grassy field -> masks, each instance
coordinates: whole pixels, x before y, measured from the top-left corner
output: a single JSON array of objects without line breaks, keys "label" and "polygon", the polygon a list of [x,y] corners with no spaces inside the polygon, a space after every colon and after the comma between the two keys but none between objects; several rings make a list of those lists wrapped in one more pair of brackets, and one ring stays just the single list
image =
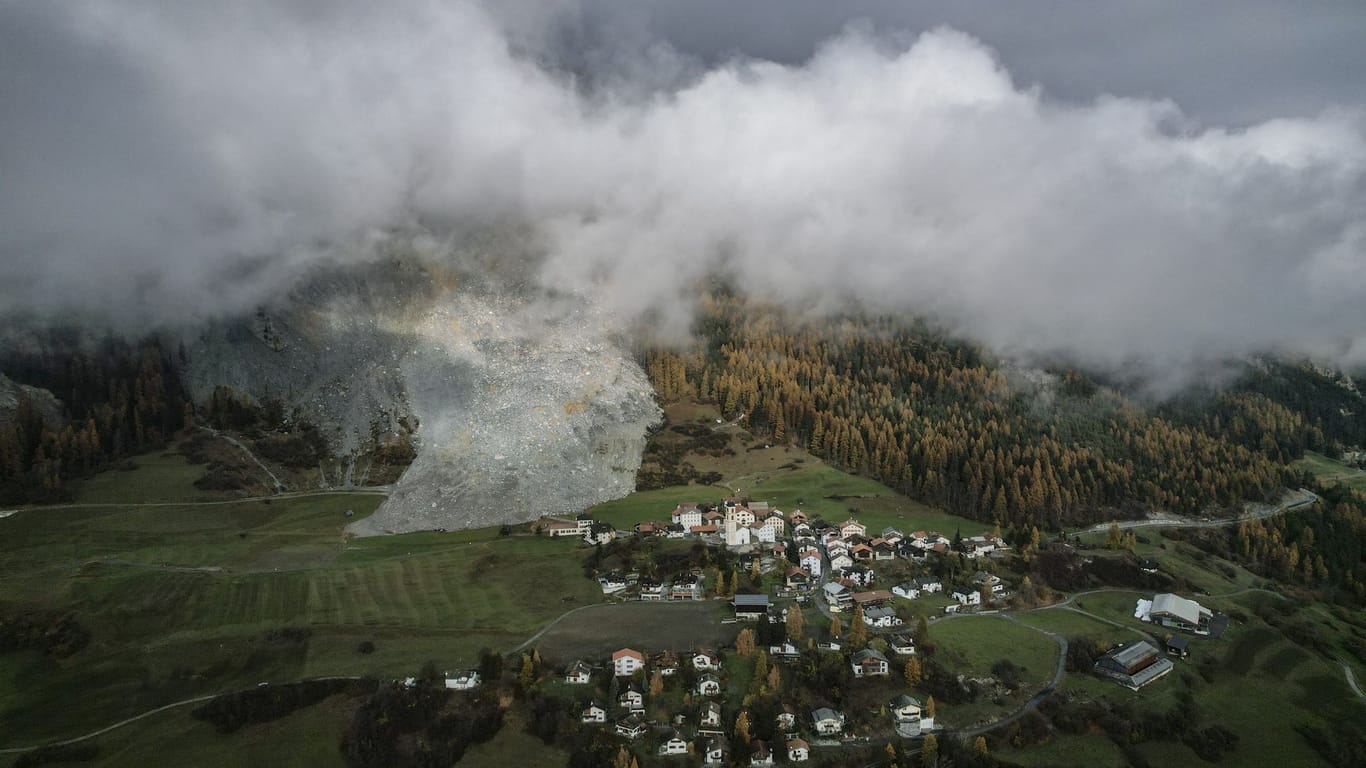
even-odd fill
[{"label": "grassy field", "polygon": [[1295,468],[1310,471],[1319,481],[1327,483],[1339,483],[1358,490],[1366,490],[1366,472],[1317,453],[1306,451],[1303,459],[1294,463]]},{"label": "grassy field", "polygon": [[133,458],[134,470],[116,470],[102,473],[73,484],[74,503],[129,503],[195,501],[223,498],[230,498],[230,494],[201,491],[193,483],[205,475],[205,465],[191,465],[183,455],[170,451],[144,454]]},{"label": "grassy field", "polygon": [[1042,633],[998,616],[983,615],[958,618],[931,624],[930,636],[938,658],[955,672],[980,677],[992,676],[991,667],[1000,660],[1010,660],[1019,668],[1023,686],[1012,695],[995,701],[985,696],[974,702],[951,707],[941,706],[938,714],[944,723],[956,726],[967,726],[994,719],[1016,709],[1052,678],[1059,652],[1057,644]]},{"label": "grassy field", "polygon": [[1136,638],[1133,632],[1107,624],[1080,613],[1064,608],[1054,608],[1030,612],[1019,616],[1019,621],[1029,626],[1056,633],[1070,639],[1079,638],[1090,639],[1109,647],[1122,642],[1128,642]]},{"label": "grassy field", "polygon": [[720,625],[720,619],[731,614],[730,606],[722,601],[690,603],[627,603],[592,607],[567,616],[548,631],[535,644],[542,656],[550,663],[567,663],[579,658],[601,660],[622,647],[630,647],[648,653],[671,649],[685,651],[696,646],[717,647],[732,644],[741,624]]}]

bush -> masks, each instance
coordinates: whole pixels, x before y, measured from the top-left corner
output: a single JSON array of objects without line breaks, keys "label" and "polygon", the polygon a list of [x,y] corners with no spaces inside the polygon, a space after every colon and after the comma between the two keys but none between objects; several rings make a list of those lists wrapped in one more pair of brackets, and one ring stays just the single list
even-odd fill
[{"label": "bush", "polygon": [[359,654],[366,655],[372,654],[376,649],[375,643],[371,640],[366,640],[359,643],[357,647],[357,651]]}]

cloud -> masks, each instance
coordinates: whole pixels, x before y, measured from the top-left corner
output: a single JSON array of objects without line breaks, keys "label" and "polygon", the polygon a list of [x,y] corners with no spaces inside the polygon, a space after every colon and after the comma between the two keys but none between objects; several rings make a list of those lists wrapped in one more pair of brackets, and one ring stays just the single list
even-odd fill
[{"label": "cloud", "polygon": [[584,76],[604,56],[588,54],[573,66],[551,54],[553,35],[524,4],[493,18],[476,4],[428,2],[381,8],[361,3],[241,3],[204,9],[169,4],[0,4],[0,90],[10,95],[0,127],[0,300],[11,306],[82,306],[154,321],[195,318],[248,306],[322,259],[363,258],[395,227],[529,226],[544,252],[533,277],[547,288],[585,294],[627,323],[646,315],[672,325],[687,322],[687,293],[701,276],[724,270],[746,292],[815,312],[852,307],[927,315],[1010,356],[1064,357],[1087,365],[1159,374],[1262,351],[1305,353],[1344,363],[1366,363],[1366,123],[1353,106],[1227,128],[1201,126],[1170,101],[1108,96],[1065,102],[1016,83],[986,43],[943,27],[904,41],[857,25],[821,43],[810,59],[782,64],[735,56],[706,64],[657,41],[606,58],[608,76]]}]

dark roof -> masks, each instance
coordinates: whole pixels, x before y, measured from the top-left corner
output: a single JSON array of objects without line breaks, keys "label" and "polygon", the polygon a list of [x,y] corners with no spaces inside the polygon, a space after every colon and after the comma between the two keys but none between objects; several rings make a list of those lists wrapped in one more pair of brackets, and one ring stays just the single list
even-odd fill
[{"label": "dark roof", "polygon": [[734,597],[734,604],[737,608],[742,607],[755,607],[766,608],[769,604],[769,599],[767,595],[763,594],[736,594]]},{"label": "dark roof", "polygon": [[1179,650],[1183,650],[1187,648],[1189,644],[1189,639],[1185,637],[1173,635],[1167,642],[1166,645],[1170,648],[1174,648]]}]

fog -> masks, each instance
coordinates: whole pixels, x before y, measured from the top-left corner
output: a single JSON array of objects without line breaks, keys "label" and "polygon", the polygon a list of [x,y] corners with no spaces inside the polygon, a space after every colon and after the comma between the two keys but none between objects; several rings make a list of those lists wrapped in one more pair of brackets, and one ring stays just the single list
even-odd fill
[{"label": "fog", "polygon": [[707,275],[724,274],[740,290],[814,316],[851,309],[924,315],[1011,358],[1058,359],[1175,382],[1220,361],[1263,352],[1310,355],[1342,366],[1366,363],[1366,122],[1352,90],[1323,90],[1313,103],[1261,98],[1248,108],[1184,106],[1149,92],[1108,91],[1103,81],[1057,88],[1039,81],[1043,43],[1026,56],[1031,76],[1018,82],[991,42],[944,25],[925,29],[879,18],[830,30],[823,16],[807,46],[728,42],[706,52],[679,46],[726,25],[712,17],[669,29],[595,2],[542,10],[532,3],[472,3],[246,2],[189,7],[180,3],[10,2],[0,12],[0,308],[95,315],[124,327],[191,322],[253,307],[322,261],[365,259],[394,231],[505,227],[530,232],[536,255],[526,279],[546,289],[581,294],[629,327],[645,320],[675,333],[689,324],[690,295]]}]

